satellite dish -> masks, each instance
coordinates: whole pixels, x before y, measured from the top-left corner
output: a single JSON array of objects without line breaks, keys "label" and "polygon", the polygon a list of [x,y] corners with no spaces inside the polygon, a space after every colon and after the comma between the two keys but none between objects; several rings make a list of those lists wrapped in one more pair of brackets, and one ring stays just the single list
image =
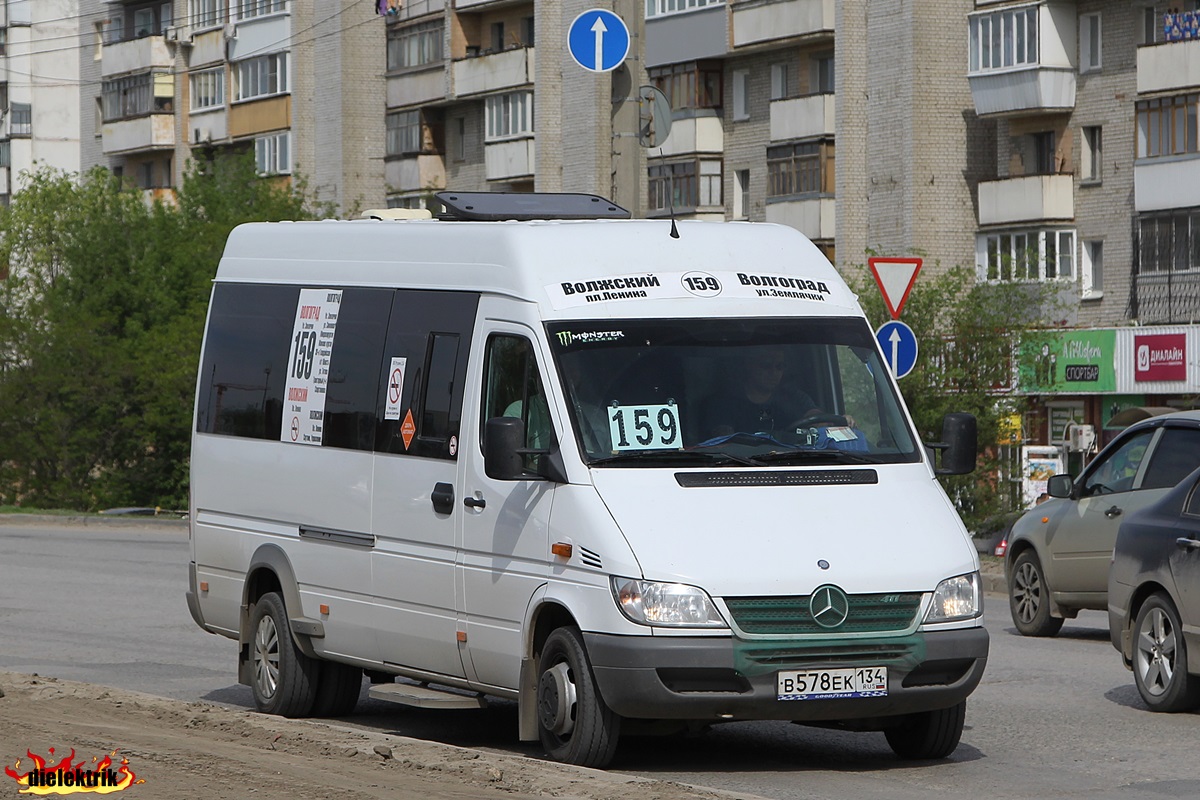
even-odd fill
[{"label": "satellite dish", "polygon": [[654,86],[644,85],[639,88],[638,98],[639,106],[639,141],[642,146],[649,148],[659,147],[667,138],[670,132],[672,121],[671,105],[665,94]]}]

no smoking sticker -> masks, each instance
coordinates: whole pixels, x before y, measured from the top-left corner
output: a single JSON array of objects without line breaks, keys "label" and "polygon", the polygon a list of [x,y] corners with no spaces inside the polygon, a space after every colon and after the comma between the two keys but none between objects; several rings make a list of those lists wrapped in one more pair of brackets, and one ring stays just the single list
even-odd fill
[{"label": "no smoking sticker", "polygon": [[385,391],[386,395],[385,420],[399,420],[401,416],[401,402],[403,391],[406,357],[392,357]]}]

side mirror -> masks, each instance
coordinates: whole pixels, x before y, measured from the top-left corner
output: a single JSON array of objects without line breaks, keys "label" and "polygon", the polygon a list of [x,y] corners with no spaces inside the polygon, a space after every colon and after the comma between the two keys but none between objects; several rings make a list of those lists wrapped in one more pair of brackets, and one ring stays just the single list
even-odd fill
[{"label": "side mirror", "polygon": [[1058,498],[1069,498],[1073,490],[1073,481],[1070,475],[1064,474],[1059,474],[1050,477],[1048,481],[1047,492],[1051,497]]},{"label": "side mirror", "polygon": [[954,412],[946,414],[943,419],[942,442],[930,446],[942,450],[941,467],[934,470],[939,475],[962,475],[972,473],[976,467],[977,447],[977,422],[974,416],[968,413]]},{"label": "side mirror", "polygon": [[485,472],[490,478],[497,480],[522,480],[525,476],[523,455],[519,451],[523,448],[525,436],[524,423],[521,419],[513,417],[494,417],[485,422],[484,460]]}]

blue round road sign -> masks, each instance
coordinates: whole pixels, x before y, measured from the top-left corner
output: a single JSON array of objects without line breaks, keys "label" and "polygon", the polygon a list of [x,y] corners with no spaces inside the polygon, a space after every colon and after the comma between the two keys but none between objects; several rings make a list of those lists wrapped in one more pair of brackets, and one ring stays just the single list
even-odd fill
[{"label": "blue round road sign", "polygon": [[586,70],[594,72],[609,72],[616,68],[626,59],[630,46],[630,34],[623,20],[611,11],[604,9],[590,9],[577,16],[570,26],[568,32],[568,49],[574,61]]},{"label": "blue round road sign", "polygon": [[909,326],[897,320],[892,320],[881,326],[875,334],[886,363],[896,378],[902,378],[909,374],[915,366],[918,350],[918,344],[915,334]]}]

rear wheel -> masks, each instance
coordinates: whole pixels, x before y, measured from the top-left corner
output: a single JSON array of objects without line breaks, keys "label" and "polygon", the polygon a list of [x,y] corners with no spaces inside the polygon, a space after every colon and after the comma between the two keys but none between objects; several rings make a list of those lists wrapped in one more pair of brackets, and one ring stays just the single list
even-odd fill
[{"label": "rear wheel", "polygon": [[1200,680],[1188,674],[1186,645],[1179,616],[1169,598],[1161,594],[1154,594],[1144,603],[1137,616],[1134,632],[1133,668],[1136,685],[1141,696],[1152,711],[1171,712],[1190,710],[1200,705]]},{"label": "rear wheel", "polygon": [[263,594],[255,604],[251,616],[251,656],[253,667],[252,689],[256,706],[260,712],[290,717],[307,716],[313,708],[321,663],[308,657],[297,648],[292,638],[283,600],[277,592]]},{"label": "rear wheel", "polygon": [[1016,558],[1009,581],[1010,612],[1015,626],[1020,633],[1027,636],[1047,637],[1056,635],[1063,625],[1064,619],[1051,616],[1050,612],[1049,591],[1039,559],[1034,551],[1026,550]]},{"label": "rear wheel", "polygon": [[906,716],[900,724],[885,730],[886,739],[897,756],[911,760],[941,759],[950,755],[959,744],[965,721],[966,700],[951,708],[919,713]]},{"label": "rear wheel", "polygon": [[619,737],[620,717],[606,706],[599,693],[580,633],[576,628],[558,628],[551,633],[544,644],[539,662],[539,675],[537,689],[537,708],[540,740],[550,756],[556,760],[577,765],[601,768],[608,765],[614,757]]},{"label": "rear wheel", "polygon": [[350,715],[356,707],[362,686],[363,672],[361,668],[334,662],[322,662],[311,715],[317,717],[340,717]]}]

